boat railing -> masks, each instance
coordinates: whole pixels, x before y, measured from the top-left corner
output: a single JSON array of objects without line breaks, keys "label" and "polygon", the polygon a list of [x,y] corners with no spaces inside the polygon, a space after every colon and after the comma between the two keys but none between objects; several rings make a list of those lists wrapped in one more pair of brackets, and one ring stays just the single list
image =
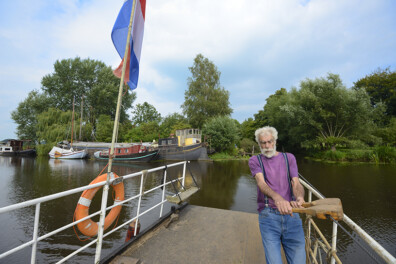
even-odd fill
[{"label": "boat railing", "polygon": [[[57,262],[58,263],[63,263],[82,251],[96,243],[97,243],[97,248],[95,258],[95,262],[99,262],[101,255],[102,239],[122,228],[128,225],[134,221],[138,224],[139,218],[156,208],[160,207],[159,218],[163,216],[164,205],[167,201],[165,196],[166,192],[166,186],[180,181],[184,187],[186,171],[186,165],[187,161],[184,161],[141,171],[134,173],[110,180],[109,184],[113,183],[113,181],[120,181],[120,178],[124,181],[133,178],[140,177],[140,189],[138,194],[128,198],[123,201],[118,202],[113,205],[106,207],[106,210],[132,201],[138,198],[137,210],[136,215],[128,220],[102,235],[101,239],[94,238],[88,243]],[[86,217],[63,226],[44,235],[39,236],[39,228],[40,210],[41,204],[47,202],[95,188],[104,186],[106,181],[81,187],[38,198],[12,205],[0,208],[0,214],[13,211],[30,206],[35,206],[35,218],[33,224],[33,236],[31,240],[0,254],[0,262],[4,258],[29,246],[32,246],[31,263],[36,263],[37,245],[39,241],[43,240],[55,235],[60,232],[72,227],[83,221],[100,214],[102,209]],[[151,207],[141,211],[142,197],[146,194],[157,190],[161,188],[162,196],[160,201]],[[148,190],[144,190],[144,183],[146,178],[152,173],[160,170],[164,171],[163,175],[163,179],[160,184]],[[167,168],[178,167],[178,166],[183,168],[182,176],[173,178],[169,182],[167,179]],[[99,233],[102,227],[99,225]]]},{"label": "boat railing", "polygon": [[[319,250],[323,250],[330,259],[330,264],[338,263],[342,263],[337,254],[337,238],[338,226],[340,226],[339,222],[329,217],[332,222],[332,229],[331,242],[329,243],[319,228],[311,217],[307,215],[306,228],[306,246],[308,255],[313,263],[322,263],[322,257]],[[343,216],[343,222],[350,228],[362,239],[366,242],[369,247],[373,250],[387,263],[396,263],[396,258],[394,257],[358,225],[345,214]],[[307,181],[300,175],[299,179],[301,183],[308,191],[308,202],[312,202],[312,194],[320,199],[326,198]],[[370,252],[366,252],[375,260],[378,261]],[[316,232],[317,236],[312,236],[312,232]],[[342,228],[341,230],[346,231]]]}]

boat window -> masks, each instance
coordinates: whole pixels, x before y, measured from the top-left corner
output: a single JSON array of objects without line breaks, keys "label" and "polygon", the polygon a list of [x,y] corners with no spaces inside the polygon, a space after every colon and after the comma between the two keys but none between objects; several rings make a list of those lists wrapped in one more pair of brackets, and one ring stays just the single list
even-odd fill
[{"label": "boat window", "polygon": [[125,153],[128,153],[128,149],[125,149]]},{"label": "boat window", "polygon": [[121,153],[121,149],[118,149],[118,153]]},{"label": "boat window", "polygon": [[172,144],[172,140],[171,139],[167,141],[169,142],[166,144],[171,145]]}]

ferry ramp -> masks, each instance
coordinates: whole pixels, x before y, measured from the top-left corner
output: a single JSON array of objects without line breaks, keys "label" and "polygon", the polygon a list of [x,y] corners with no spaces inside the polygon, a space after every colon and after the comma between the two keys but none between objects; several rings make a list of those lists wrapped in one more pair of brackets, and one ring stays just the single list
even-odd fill
[{"label": "ferry ramp", "polygon": [[139,263],[143,264],[156,263],[166,264],[189,263],[261,263],[265,263],[265,257],[258,224],[258,214],[226,210],[197,206],[189,205],[177,215],[173,215],[166,221],[135,241],[121,254],[115,257],[110,263],[117,264],[126,264]]}]

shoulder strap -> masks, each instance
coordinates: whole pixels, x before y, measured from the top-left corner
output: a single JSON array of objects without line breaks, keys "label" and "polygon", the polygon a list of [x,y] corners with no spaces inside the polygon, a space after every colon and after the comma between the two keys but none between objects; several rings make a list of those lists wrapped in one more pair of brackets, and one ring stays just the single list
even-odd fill
[{"label": "shoulder strap", "polygon": [[283,155],[286,163],[287,171],[287,176],[289,184],[289,186],[291,194],[292,200],[295,201],[295,197],[294,196],[292,187],[291,183],[290,170],[289,163],[288,159],[287,154],[282,152]]},{"label": "shoulder strap", "polygon": [[[263,163],[261,159],[261,154],[258,154],[257,157],[258,160],[262,171],[263,172],[264,180],[267,183],[266,175]],[[265,201],[265,206],[268,207],[268,197],[263,193]]]}]

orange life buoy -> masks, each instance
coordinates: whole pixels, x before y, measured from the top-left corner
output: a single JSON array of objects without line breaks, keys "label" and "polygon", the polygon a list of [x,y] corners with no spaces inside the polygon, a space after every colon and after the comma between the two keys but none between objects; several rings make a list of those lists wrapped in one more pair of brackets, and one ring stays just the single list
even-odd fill
[{"label": "orange life buoy", "polygon": [[[76,221],[88,216],[89,214],[89,207],[93,198],[97,192],[101,187],[90,189],[83,192],[78,202],[75,213]],[[76,224],[80,232],[87,236],[93,236],[97,235],[98,231],[98,223],[94,222],[90,219],[88,219]],[[121,205],[112,208],[105,218],[104,227],[105,231],[115,220],[119,214],[121,210]],[[115,192],[115,204],[119,202],[124,200],[124,186],[123,181],[115,185],[112,185]],[[107,177],[107,173],[99,176],[94,180],[90,184],[90,185],[105,181],[106,181]],[[119,177],[115,173],[111,173],[111,177],[117,178]]]}]

